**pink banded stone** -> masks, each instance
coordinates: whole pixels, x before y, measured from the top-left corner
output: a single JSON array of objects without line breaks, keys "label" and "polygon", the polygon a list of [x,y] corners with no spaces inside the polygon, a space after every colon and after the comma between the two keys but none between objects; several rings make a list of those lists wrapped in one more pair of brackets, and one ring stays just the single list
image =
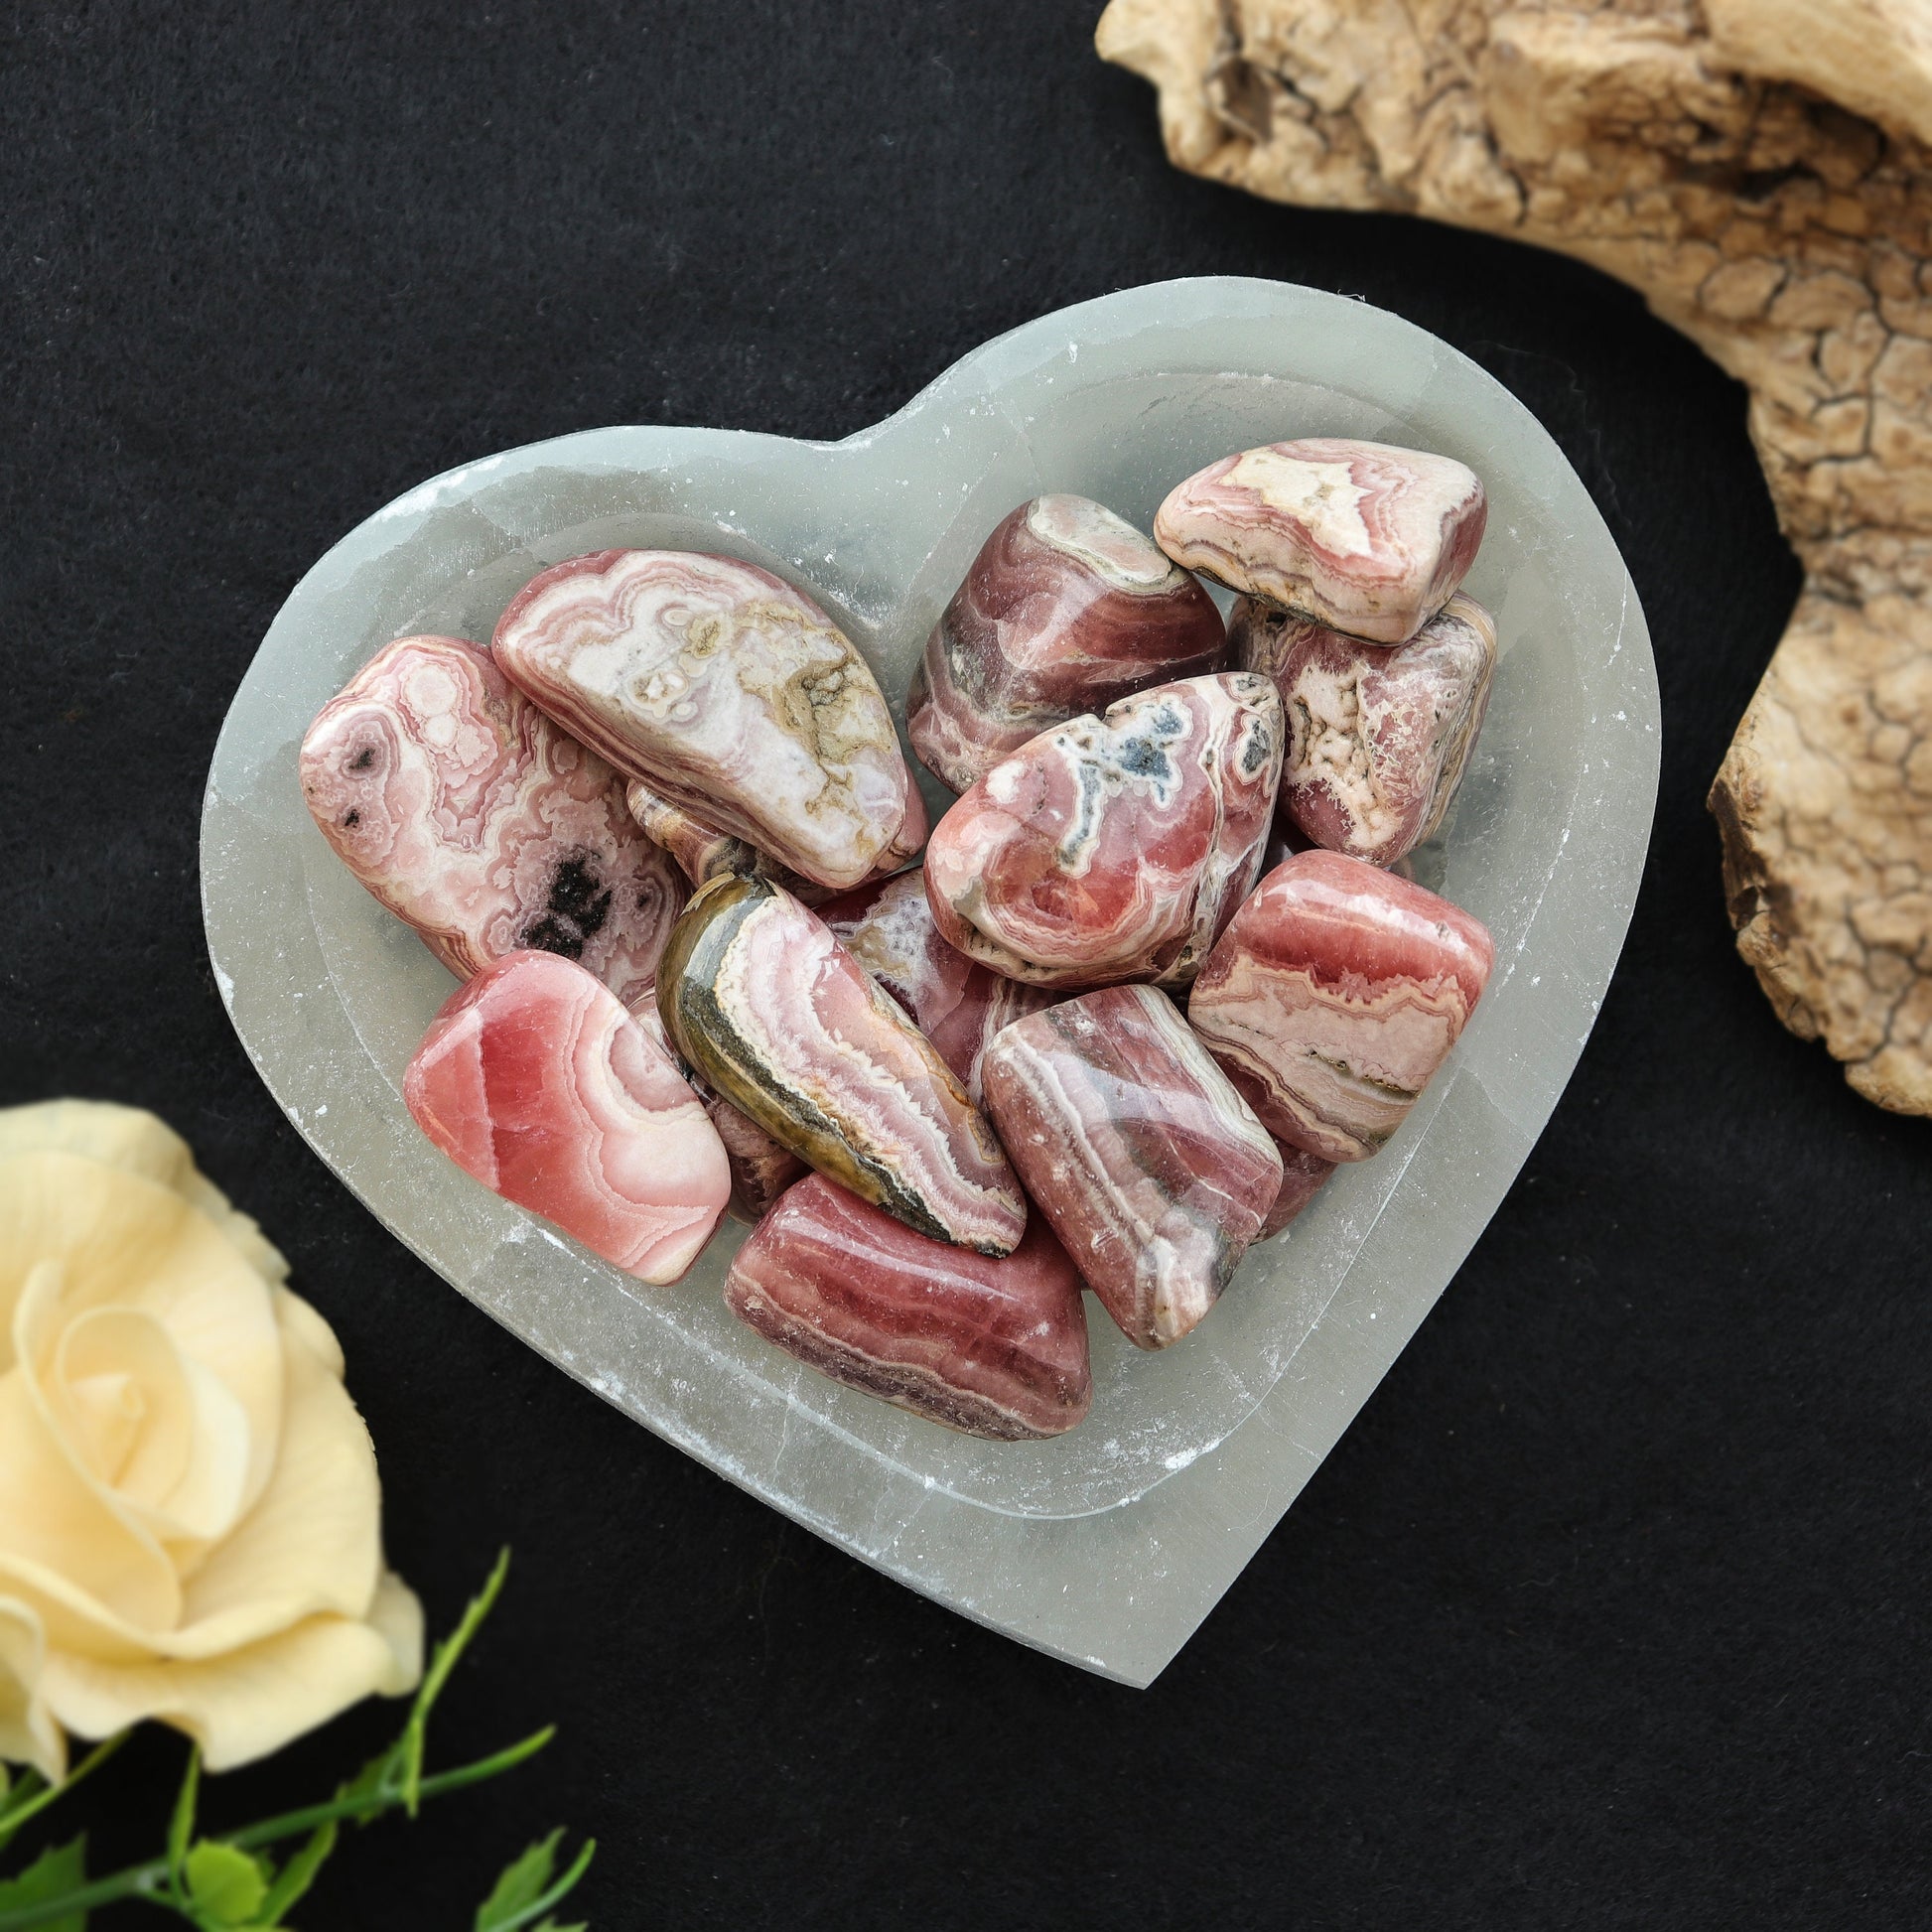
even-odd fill
[{"label": "pink banded stone", "polygon": [[[678,1061],[679,1071],[697,1095],[725,1147],[731,1178],[729,1213],[745,1223],[756,1224],[789,1186],[808,1172],[803,1162],[748,1116],[717,1095],[682,1061]],[[673,1059],[677,1058],[656,1008],[654,988],[649,1002],[632,1008],[632,1017],[652,1040]]]},{"label": "pink banded stone", "polygon": [[907,871],[881,883],[859,887],[820,905],[817,911],[854,956],[906,1011],[977,1105],[981,1103],[980,1066],[985,1046],[1006,1024],[1054,1002],[1052,991],[1020,983],[968,958],[939,935],[920,873]]},{"label": "pink banded stone", "polygon": [[1273,676],[1283,700],[1289,733],[1282,783],[1282,807],[1313,844],[1389,867],[1438,831],[1463,773],[1486,711],[1496,658],[1494,620],[1477,602],[1458,592],[1407,644],[1389,647],[1368,644],[1314,621],[1245,598],[1237,605],[1230,626],[1232,649],[1241,668]]},{"label": "pink banded stone", "polygon": [[716,879],[694,897],[668,942],[658,981],[658,1011],[676,1050],[714,1090],[815,1169],[930,1237],[1002,1256],[1014,1250],[1026,1225],[1026,1202],[998,1139],[929,1041],[819,918],[783,890],[759,877]]},{"label": "pink banded stone", "polygon": [[1284,1165],[1274,1143],[1164,993],[1134,985],[1090,992],[1010,1025],[987,1049],[983,1072],[988,1107],[1029,1191],[1094,1292],[1131,1341],[1144,1349],[1164,1348],[1187,1334],[1211,1309],[1280,1193]]},{"label": "pink banded stone", "polygon": [[[659,796],[639,780],[631,780],[624,793],[631,816],[647,837],[670,854],[694,887],[721,876],[759,874],[785,888],[807,904],[815,904],[833,896],[831,890],[799,876],[744,841],[727,835],[690,811]],[[875,871],[855,891],[898,873],[924,844],[929,829],[922,797],[913,785],[902,823]]]},{"label": "pink banded stone", "polygon": [[505,681],[486,649],[465,639],[409,636],[385,645],[316,717],[303,741],[298,764],[305,798],[320,830],[364,888],[417,932],[447,969],[465,979],[513,950],[539,947],[579,961],[626,1003],[645,991],[686,893],[665,855],[640,835],[625,810],[621,781],[605,761],[564,733]]},{"label": "pink banded stone", "polygon": [[623,1271],[648,1284],[671,1283],[684,1273],[714,1230],[731,1188],[725,1149],[698,1099],[667,1054],[595,977],[569,960],[544,952],[517,952],[491,965],[452,996],[432,1024],[404,1073],[403,1095],[414,1120],[437,1147],[487,1188],[545,1218]]},{"label": "pink banded stone", "polygon": [[938,931],[954,946],[1009,977],[1048,986],[1091,986],[1138,979],[1187,983],[1257,875],[1276,799],[1283,744],[1282,707],[1271,680],[1247,673],[1222,673],[1170,683],[1122,700],[1102,718],[1079,718],[1034,740],[968,790],[943,817],[928,846],[924,877]]},{"label": "pink banded stone", "polygon": [[1439,456],[1349,439],[1313,438],[1265,446],[1222,459],[1183,482],[1164,501],[1154,522],[1157,540],[1175,561],[1233,589],[1299,612],[1373,643],[1402,644],[1442,608],[1471,567],[1483,536],[1487,503],[1481,481],[1464,464]]},{"label": "pink banded stone", "polygon": [[1278,1139],[1275,1146],[1283,1161],[1284,1173],[1280,1189],[1258,1235],[1257,1240],[1269,1239],[1289,1226],[1304,1210],[1336,1170],[1337,1165]]},{"label": "pink banded stone", "polygon": [[1218,670],[1226,652],[1223,621],[1208,595],[1144,535],[1100,504],[1078,495],[1048,494],[1020,505],[995,527],[929,637],[907,701],[908,736],[920,760],[954,790],[964,790],[1031,738],[1079,714],[1096,712],[1148,684]]},{"label": "pink banded stone", "polygon": [[728,558],[670,551],[610,550],[569,560],[538,575],[513,599],[496,625],[492,648],[506,675],[549,715],[658,795],[824,886],[842,888],[860,882],[895,845],[916,793],[876,679],[850,640],[808,597],[768,572]]},{"label": "pink banded stone", "polygon": [[1337,854],[1316,850],[1295,855],[1274,870],[1237,913],[1197,979],[1189,1005],[1190,1024],[1273,1134],[1327,1161],[1346,1162],[1368,1159],[1393,1135],[1447,1055],[1477,1004],[1494,961],[1491,935],[1476,918],[1420,886]]},{"label": "pink banded stone", "polygon": [[1006,1441],[1052,1437],[1075,1427],[1091,1408],[1091,1372],[1079,1277],[1047,1226],[1035,1219],[1011,1257],[994,1259],[924,1237],[821,1176],[812,1175],[790,1190],[737,1254],[725,1286],[726,1303],[751,1328],[828,1377],[935,1422],[972,1435]]}]

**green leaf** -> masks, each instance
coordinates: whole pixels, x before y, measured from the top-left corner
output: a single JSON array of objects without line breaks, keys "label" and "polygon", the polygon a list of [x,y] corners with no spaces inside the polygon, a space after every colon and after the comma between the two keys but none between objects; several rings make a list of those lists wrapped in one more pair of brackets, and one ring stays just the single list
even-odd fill
[{"label": "green leaf", "polygon": [[553,1932],[572,1932],[544,1916],[575,1888],[591,1863],[597,1847],[594,1840],[587,1841],[563,1876],[552,1883],[549,1878],[555,1863],[555,1849],[562,1836],[561,1829],[530,1848],[500,1875],[488,1899],[479,1908],[473,1932],[520,1932],[543,1918]]},{"label": "green leaf", "polygon": [[231,1845],[203,1839],[188,1853],[185,1863],[188,1896],[200,1924],[221,1928],[245,1926],[255,1919],[268,1896],[269,1878],[265,1863]]},{"label": "green leaf", "polygon": [[258,1910],[259,1923],[267,1927],[277,1926],[287,1911],[307,1893],[324,1863],[336,1847],[340,1829],[337,1821],[331,1820],[322,1825],[287,1863],[270,1887]]},{"label": "green leaf", "polygon": [[450,1675],[491,1609],[503,1586],[511,1553],[505,1546],[480,1593],[470,1601],[455,1632],[437,1644],[398,1745],[401,1761],[403,1802],[411,1819],[417,1815],[428,1718]]},{"label": "green leaf", "polygon": [[539,1899],[554,1876],[557,1847],[563,1835],[561,1827],[544,1840],[530,1845],[520,1856],[502,1870],[491,1892],[476,1913],[475,1932],[494,1932],[515,1914]]},{"label": "green leaf", "polygon": [[170,1882],[179,1896],[185,1883],[184,1864],[193,1831],[197,1811],[201,1762],[198,1743],[192,1745],[172,1816],[167,1843],[166,1854]]},{"label": "green leaf", "polygon": [[[56,1901],[85,1883],[85,1837],[84,1833],[62,1847],[48,1849],[19,1875],[0,1882],[0,1913]],[[86,1912],[77,1911],[66,1916],[42,1921],[46,1932],[85,1932]]]}]

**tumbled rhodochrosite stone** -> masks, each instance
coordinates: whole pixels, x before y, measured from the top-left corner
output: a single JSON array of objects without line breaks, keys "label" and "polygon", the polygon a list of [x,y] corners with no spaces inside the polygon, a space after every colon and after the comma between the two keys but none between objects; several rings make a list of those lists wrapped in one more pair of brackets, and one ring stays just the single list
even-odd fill
[{"label": "tumbled rhodochrosite stone", "polygon": [[1235,916],[1195,983],[1189,1006],[1189,1022],[1273,1134],[1329,1162],[1368,1159],[1392,1136],[1446,1056],[1477,1004],[1493,962],[1493,942],[1481,921],[1426,889],[1355,860],[1317,849],[1291,857],[1271,873]]},{"label": "tumbled rhodochrosite stone", "polygon": [[403,1096],[418,1125],[443,1152],[490,1190],[544,1217],[625,1272],[647,1283],[669,1283],[683,1274],[713,1232],[731,1188],[725,1150],[702,1105],[669,1056],[592,974],[555,954],[518,951],[485,969],[445,1003],[403,1075]]},{"label": "tumbled rhodochrosite stone", "polygon": [[1443,607],[1474,562],[1486,521],[1486,495],[1475,473],[1452,459],[1368,442],[1314,438],[1270,445],[1222,459],[1183,482],[1165,500],[1156,516],[1155,537],[1174,560],[1233,589],[1317,618],[1325,623],[1379,644],[1403,643]]},{"label": "tumbled rhodochrosite stone", "polygon": [[1231,648],[1241,668],[1273,676],[1284,702],[1288,736],[1281,789],[1282,807],[1312,843],[1382,866],[1390,865],[1437,832],[1461,778],[1486,710],[1497,653],[1493,619],[1476,601],[1458,592],[1407,644],[1386,647],[1367,644],[1311,620],[1243,598],[1230,623]]},{"label": "tumbled rhodochrosite stone", "polygon": [[[756,1224],[789,1186],[808,1172],[804,1163],[745,1114],[715,1093],[681,1060],[678,1069],[701,1101],[726,1151],[731,1179],[729,1210],[739,1220]],[[676,1058],[656,1007],[654,989],[648,1002],[632,1008],[633,1018],[662,1050]]]},{"label": "tumbled rhodochrosite stone", "polygon": [[[669,853],[694,887],[729,874],[759,874],[774,881],[810,905],[832,897],[832,890],[803,878],[747,843],[721,831],[692,812],[658,795],[640,780],[630,780],[624,792],[630,813],[645,835]],[[907,807],[899,828],[870,879],[882,879],[896,875],[924,844],[928,827],[923,800],[914,786],[909,789]]]},{"label": "tumbled rhodochrosite stone", "polygon": [[1284,1173],[1281,1186],[1256,1239],[1267,1239],[1282,1231],[1298,1217],[1336,1170],[1336,1164],[1277,1139],[1277,1151],[1282,1157]]},{"label": "tumbled rhodochrosite stone", "polygon": [[1055,993],[1016,981],[968,958],[939,935],[920,872],[908,871],[877,884],[862,886],[821,904],[817,911],[858,961],[899,1002],[976,1103],[981,1102],[980,1067],[985,1045],[1008,1023],[1052,1003]]},{"label": "tumbled rhodochrosite stone", "polygon": [[883,695],[857,648],[811,600],[767,571],[727,558],[671,551],[608,550],[569,560],[538,575],[513,599],[496,625],[492,648],[506,675],[549,715],[654,792],[824,886],[840,888],[860,882],[896,842],[914,792]]},{"label": "tumbled rhodochrosite stone", "polygon": [[1030,742],[966,792],[941,819],[926,850],[925,880],[938,930],[952,945],[1010,977],[1050,986],[1087,986],[1150,978],[1172,985],[1189,981],[1257,874],[1276,799],[1283,744],[1281,703],[1270,679],[1246,673],[1224,673],[1173,682],[1120,701],[1101,718],[1078,718]]},{"label": "tumbled rhodochrosite stone", "polygon": [[676,1050],[713,1089],[816,1169],[925,1235],[1000,1256],[1012,1252],[1026,1224],[1025,1200],[996,1136],[930,1042],[817,916],[780,888],[755,876],[717,879],[694,896],[668,941],[656,989],[660,1015]]},{"label": "tumbled rhodochrosite stone", "polygon": [[1036,1217],[1012,1255],[995,1259],[922,1236],[818,1174],[791,1188],[736,1256],[725,1286],[726,1304],[751,1327],[820,1373],[920,1416],[972,1435],[1005,1441],[1062,1434],[1086,1417],[1091,1403],[1091,1374],[1079,1277],[1049,1229]]},{"label": "tumbled rhodochrosite stone", "polygon": [[1048,494],[1020,505],[994,529],[929,636],[907,700],[908,736],[921,761],[955,790],[964,790],[1020,746],[1053,725],[1104,707],[1149,684],[1218,670],[1226,648],[1223,621],[1208,595],[1145,536],[1101,504],[1073,494]]},{"label": "tumbled rhodochrosite stone", "polygon": [[685,892],[667,858],[639,833],[625,810],[622,782],[604,760],[565,734],[506,682],[486,649],[458,637],[410,636],[386,645],[316,718],[304,739],[299,763],[305,799],[324,836],[374,897],[416,929],[444,965],[464,979],[514,949],[539,947],[577,960],[628,1002],[647,988]]},{"label": "tumbled rhodochrosite stone", "polygon": [[1132,1342],[1148,1350],[1168,1346],[1189,1332],[1212,1307],[1279,1194],[1284,1165],[1274,1143],[1164,993],[1136,985],[1091,992],[1012,1024],[989,1046],[983,1068],[987,1105],[1026,1186],[1089,1285]]}]

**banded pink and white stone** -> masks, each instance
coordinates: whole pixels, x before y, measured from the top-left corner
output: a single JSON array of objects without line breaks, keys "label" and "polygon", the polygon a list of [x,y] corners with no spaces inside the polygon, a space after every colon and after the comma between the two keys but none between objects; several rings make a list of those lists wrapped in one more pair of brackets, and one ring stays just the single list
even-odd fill
[{"label": "banded pink and white stone", "polygon": [[908,871],[829,899],[816,910],[853,955],[906,1011],[977,1105],[981,1103],[980,1066],[985,1046],[1009,1022],[1051,1004],[1056,996],[1051,991],[1018,982],[970,959],[939,935],[920,872]]},{"label": "banded pink and white stone", "polygon": [[1173,560],[1234,590],[1310,616],[1350,634],[1384,645],[1404,643],[1449,601],[1474,561],[1486,522],[1486,494],[1475,473],[1454,459],[1368,442],[1334,438],[1311,438],[1256,448],[1215,462],[1174,487],[1156,514],[1155,537]]},{"label": "banded pink and white stone", "polygon": [[648,1002],[632,1008],[632,1017],[659,1047],[677,1061],[679,1071],[697,1095],[725,1147],[732,1181],[727,1211],[743,1222],[756,1225],[786,1189],[808,1172],[804,1163],[748,1116],[716,1094],[675,1053],[656,1008],[654,988]]},{"label": "banded pink and white stone", "polygon": [[1289,737],[1281,790],[1282,807],[1313,844],[1389,867],[1438,831],[1463,774],[1487,708],[1496,659],[1495,623],[1485,609],[1459,591],[1407,644],[1389,647],[1370,645],[1317,622],[1245,598],[1237,605],[1230,625],[1231,648],[1241,668],[1272,676],[1283,699]]},{"label": "banded pink and white stone", "polygon": [[1211,1309],[1280,1194],[1284,1165],[1275,1144],[1164,993],[1146,986],[1103,988],[1009,1025],[987,1049],[983,1074],[989,1110],[1032,1197],[1111,1315],[1137,1347],[1163,1349],[1187,1334]]},{"label": "banded pink and white stone", "polygon": [[591,973],[554,953],[512,952],[472,979],[440,1010],[405,1071],[402,1094],[414,1119],[433,1143],[485,1187],[545,1218],[623,1271],[648,1284],[669,1283],[683,1274],[712,1234],[731,1190],[726,1152],[700,1101],[668,1055]]},{"label": "banded pink and white stone", "polygon": [[1079,718],[1030,742],[966,792],[936,826],[927,849],[924,878],[937,928],[950,944],[1006,976],[1047,986],[1090,986],[1140,979],[1186,984],[1257,876],[1277,793],[1284,735],[1280,702],[1271,680],[1248,673],[1221,673],[1173,682],[1122,700],[1102,718]]},{"label": "banded pink and white stone", "polygon": [[[730,836],[688,810],[658,795],[639,780],[630,780],[625,792],[629,813],[646,836],[669,853],[694,887],[706,884],[713,878],[735,874],[759,874],[784,887],[805,903],[813,905],[833,896],[831,890],[801,877],[742,840]],[[923,845],[929,830],[923,800],[914,785],[909,792],[906,814],[877,868],[857,890],[899,873]]]},{"label": "banded pink and white stone", "polygon": [[316,717],[303,741],[298,764],[305,800],[323,835],[367,891],[414,929],[448,970],[466,979],[515,949],[541,948],[581,962],[627,1004],[647,989],[686,891],[664,854],[639,834],[624,806],[622,782],[606,761],[565,734],[507,683],[486,649],[461,638],[426,635],[400,638],[379,651]]},{"label": "banded pink and white stone", "polygon": [[1394,1134],[1446,1057],[1477,1005],[1493,963],[1493,941],[1481,921],[1421,886],[1329,851],[1298,853],[1274,870],[1237,913],[1194,984],[1189,1022],[1271,1133],[1328,1162],[1368,1159]]},{"label": "banded pink and white stone", "polygon": [[717,879],[695,895],[667,944],[658,980],[658,1008],[670,1041],[709,1086],[812,1167],[923,1234],[998,1256],[1012,1252],[1026,1225],[1025,1197],[994,1132],[930,1042],[821,919],[780,888],[759,877]]},{"label": "banded pink and white stone", "polygon": [[1096,712],[1147,685],[1218,670],[1225,656],[1224,624],[1210,597],[1141,532],[1096,501],[1070,494],[1047,494],[1016,507],[992,532],[929,636],[907,700],[907,732],[919,759],[955,791],[966,788],[1037,734],[1083,713]]},{"label": "banded pink and white stone", "polygon": [[821,885],[843,889],[864,879],[894,846],[916,795],[884,699],[870,669],[849,639],[807,596],[768,572],[728,558],[669,551],[608,550],[573,559],[540,573],[513,599],[497,623],[491,647],[506,676],[556,721],[655,793]]},{"label": "banded pink and white stone", "polygon": [[1056,1437],[1080,1423],[1091,1407],[1091,1371],[1079,1277],[1047,1226],[1035,1218],[1012,1256],[995,1259],[924,1237],[821,1176],[814,1174],[791,1189],[737,1254],[725,1286],[726,1305],[757,1332],[822,1374],[923,1418],[975,1436],[1008,1441]]}]

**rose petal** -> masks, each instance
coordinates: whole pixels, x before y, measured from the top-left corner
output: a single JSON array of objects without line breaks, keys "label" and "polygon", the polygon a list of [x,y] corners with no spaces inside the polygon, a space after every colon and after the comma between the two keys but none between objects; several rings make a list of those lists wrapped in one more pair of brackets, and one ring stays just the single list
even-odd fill
[{"label": "rose petal", "polygon": [[42,1622],[31,1606],[15,1598],[0,1596],[0,1760],[32,1764],[52,1784],[66,1774],[66,1739],[38,1692],[45,1659],[45,1638]]},{"label": "rose petal", "polygon": [[311,1617],[269,1638],[207,1661],[116,1664],[57,1652],[49,1655],[42,1677],[44,1700],[55,1718],[76,1735],[96,1739],[142,1719],[157,1719],[186,1732],[200,1743],[207,1769],[218,1772],[266,1755],[369,1695],[404,1695],[421,1679],[423,1614],[416,1598],[395,1577],[384,1574],[367,1622],[327,1615]]},{"label": "rose petal", "polygon": [[[19,1586],[41,1575],[56,1582],[55,1598],[84,1614],[91,1608],[134,1628],[171,1629],[180,1614],[181,1592],[175,1567],[152,1538],[130,1522],[60,1438],[33,1383],[18,1368],[0,1377],[0,1565]],[[59,1310],[64,1287],[61,1263],[50,1257],[31,1270],[16,1311],[15,1336],[31,1336]]]},{"label": "rose petal", "polygon": [[209,1218],[223,1236],[271,1285],[285,1281],[289,1266],[263,1235],[253,1218],[232,1208],[226,1196],[196,1170],[189,1145],[152,1112],[108,1103],[64,1099],[0,1110],[0,1159],[36,1151],[66,1151],[152,1180],[177,1193]]}]

